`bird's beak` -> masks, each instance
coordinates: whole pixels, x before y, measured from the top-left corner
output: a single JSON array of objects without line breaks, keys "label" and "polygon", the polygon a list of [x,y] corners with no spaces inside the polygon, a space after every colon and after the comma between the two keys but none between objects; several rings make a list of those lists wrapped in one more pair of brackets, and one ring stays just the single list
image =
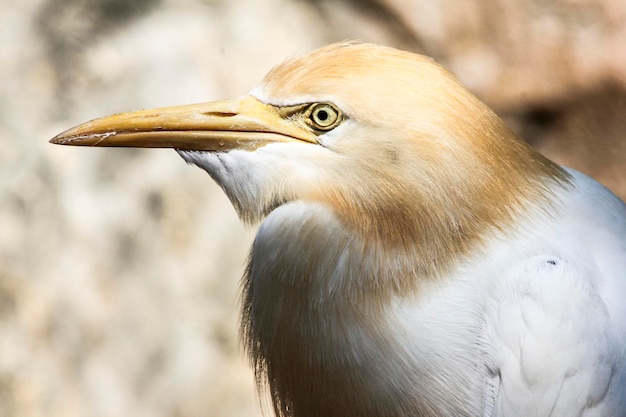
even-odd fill
[{"label": "bird's beak", "polygon": [[50,140],[51,143],[67,145],[93,146],[161,148],[172,148],[186,150],[225,151],[235,149],[254,150],[269,143],[282,142],[305,142],[316,143],[315,135],[310,131],[287,116],[302,107],[280,108],[263,103],[252,97],[246,97],[238,100],[230,100],[138,111],[112,115],[81,124],[62,133]]}]

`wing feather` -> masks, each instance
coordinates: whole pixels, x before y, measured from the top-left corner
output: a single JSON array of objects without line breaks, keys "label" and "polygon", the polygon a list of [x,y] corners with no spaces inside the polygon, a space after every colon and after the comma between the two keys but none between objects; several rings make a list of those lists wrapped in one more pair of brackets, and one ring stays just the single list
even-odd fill
[{"label": "wing feather", "polygon": [[589,279],[590,268],[553,256],[538,256],[526,260],[512,269],[504,278],[502,286],[494,298],[493,320],[487,324],[487,337],[494,354],[493,374],[498,381],[499,389],[495,406],[495,415],[503,417],[560,416],[564,417],[614,415],[606,410],[615,410],[610,393],[616,364],[620,354],[609,327],[608,310]]}]

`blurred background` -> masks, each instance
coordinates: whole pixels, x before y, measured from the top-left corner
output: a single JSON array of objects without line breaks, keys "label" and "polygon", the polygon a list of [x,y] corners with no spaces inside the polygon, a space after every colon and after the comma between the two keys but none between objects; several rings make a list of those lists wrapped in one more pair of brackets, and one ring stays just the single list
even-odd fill
[{"label": "blurred background", "polygon": [[0,416],[189,417],[258,416],[260,408],[248,364],[238,343],[238,284],[254,231],[243,227],[223,194],[203,171],[187,166],[172,150],[96,149],[53,146],[46,142],[55,134],[88,119],[122,111],[235,97],[245,94],[275,64],[328,43],[346,39],[361,39],[431,55],[456,73],[465,84],[510,123],[518,133],[549,157],[593,176],[626,198],[626,3],[622,0],[25,0],[1,0],[0,15]]}]

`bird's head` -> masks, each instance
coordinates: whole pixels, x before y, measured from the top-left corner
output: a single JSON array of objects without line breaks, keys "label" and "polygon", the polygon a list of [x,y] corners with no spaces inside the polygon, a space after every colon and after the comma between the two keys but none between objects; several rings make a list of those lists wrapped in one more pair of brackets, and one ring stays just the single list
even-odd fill
[{"label": "bird's head", "polygon": [[390,243],[427,244],[434,250],[454,247],[461,250],[478,237],[486,222],[495,225],[506,224],[524,204],[545,194],[544,180],[562,180],[564,175],[560,169],[534,152],[508,129],[503,122],[444,69],[426,57],[386,47],[360,43],[341,43],[328,46],[303,57],[287,61],[271,70],[250,95],[240,99],[119,114],[84,123],[55,137],[52,143],[96,146],[169,147],[176,149],[185,160],[206,170],[222,187],[243,219],[249,222],[260,221],[278,206],[294,200],[323,204],[334,210],[347,226],[364,235]]}]

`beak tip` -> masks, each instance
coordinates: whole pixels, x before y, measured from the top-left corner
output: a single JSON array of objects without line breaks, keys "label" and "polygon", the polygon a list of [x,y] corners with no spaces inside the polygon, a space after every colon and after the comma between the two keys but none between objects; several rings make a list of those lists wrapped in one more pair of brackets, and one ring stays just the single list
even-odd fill
[{"label": "beak tip", "polygon": [[65,141],[61,135],[58,135],[49,140],[49,143],[54,144],[61,145],[65,143]]},{"label": "beak tip", "polygon": [[71,128],[69,129],[64,131],[58,134],[51,139],[50,138],[49,143],[60,145],[71,145],[73,141],[73,140],[77,136],[72,132],[77,129],[75,128]]},{"label": "beak tip", "polygon": [[[112,131],[97,133],[83,133],[77,130],[77,128],[73,128],[61,133],[49,140],[49,143],[60,145],[94,146],[105,146],[108,144],[102,142],[111,137],[117,135],[118,131]],[[79,129],[82,125],[78,127]]]},{"label": "beak tip", "polygon": [[67,137],[63,134],[65,133],[62,133],[55,136],[51,139],[50,138],[49,143],[59,145],[64,145],[68,143]]}]

